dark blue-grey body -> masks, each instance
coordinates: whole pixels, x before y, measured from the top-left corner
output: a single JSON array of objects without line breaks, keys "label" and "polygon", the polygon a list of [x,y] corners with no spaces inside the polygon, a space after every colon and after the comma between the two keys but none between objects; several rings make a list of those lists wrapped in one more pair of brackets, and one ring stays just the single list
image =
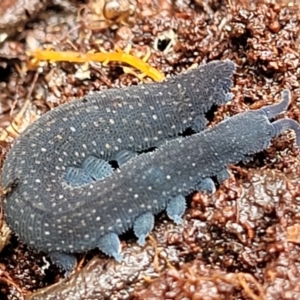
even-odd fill
[{"label": "dark blue-grey body", "polygon": [[[37,249],[47,252],[69,253],[86,251],[95,247],[99,247],[107,253],[117,258],[118,244],[113,242],[116,236],[133,227],[138,236],[147,235],[151,227],[151,216],[165,209],[172,218],[182,214],[182,207],[178,209],[178,198],[186,195],[197,188],[200,182],[212,176],[220,174],[226,170],[228,164],[234,164],[245,159],[250,155],[267,148],[273,138],[286,129],[293,129],[296,133],[298,146],[300,142],[300,128],[298,123],[290,119],[283,119],[272,123],[268,120],[286,109],[289,103],[289,92],[284,90],[282,102],[256,111],[250,111],[237,115],[222,122],[213,128],[204,131],[187,138],[178,138],[167,142],[153,152],[142,154],[126,163],[118,170],[108,177],[100,181],[80,187],[72,187],[64,184],[63,194],[54,201],[50,201],[43,203],[35,202],[34,195],[29,202],[24,200],[23,191],[19,193],[17,184],[12,198],[9,194],[4,204],[8,222],[25,242]],[[140,226],[147,228],[140,233]],[[104,241],[110,245],[107,251]],[[110,247],[115,249],[111,252]]]},{"label": "dark blue-grey body", "polygon": [[[45,114],[25,130],[15,142],[5,161],[2,174],[2,187],[11,192],[4,198],[4,209],[7,222],[10,226],[23,240],[41,250],[49,250],[59,248],[55,245],[42,247],[30,236],[34,231],[37,237],[49,232],[46,228],[46,216],[51,217],[52,213],[68,217],[68,212],[80,207],[86,201],[78,190],[68,187],[68,183],[81,185],[93,180],[98,180],[111,173],[111,169],[106,165],[94,163],[94,159],[115,160],[121,165],[132,157],[132,153],[157,146],[165,140],[173,138],[191,126],[195,131],[203,130],[206,123],[205,114],[214,105],[223,104],[231,98],[232,75],[235,69],[234,63],[228,60],[212,62],[160,83],[156,83],[119,89],[113,89],[89,95],[61,106]],[[79,221],[86,236],[82,242],[89,241],[84,248],[80,243],[69,248],[67,240],[75,238],[72,234],[72,223],[67,231],[64,225],[60,225],[60,217],[55,224],[57,239],[66,245],[67,249],[71,252],[90,248],[89,234],[92,229],[87,224],[92,223],[97,224],[102,217],[95,214],[93,208]],[[86,162],[88,174],[79,168]],[[99,227],[107,229],[106,221]],[[60,247],[63,251],[66,247]]]},{"label": "dark blue-grey body", "polygon": [[2,184],[5,189],[18,180],[20,194],[24,191],[25,201],[35,201],[37,206],[43,208],[61,193],[61,187],[67,167],[79,167],[86,157],[92,155],[105,160],[112,160],[121,150],[140,151],[159,145],[162,141],[175,137],[189,127],[193,127],[197,131],[203,130],[206,123],[205,114],[214,105],[223,104],[231,98],[230,90],[232,82],[231,78],[235,68],[234,64],[230,61],[214,61],[161,83],[148,84],[120,89],[113,89],[90,95],[63,105],[45,114],[25,130],[15,142],[4,163],[2,178]]}]

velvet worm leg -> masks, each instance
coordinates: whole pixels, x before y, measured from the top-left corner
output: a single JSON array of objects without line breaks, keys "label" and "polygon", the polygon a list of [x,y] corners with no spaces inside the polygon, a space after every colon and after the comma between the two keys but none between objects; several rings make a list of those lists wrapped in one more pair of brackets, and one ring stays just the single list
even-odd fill
[{"label": "velvet worm leg", "polygon": [[88,174],[95,180],[100,180],[112,174],[113,170],[110,164],[106,161],[93,156],[90,156],[83,162],[82,167],[84,171]]},{"label": "velvet worm leg", "polygon": [[77,263],[77,260],[75,256],[74,255],[60,252],[54,251],[55,252],[51,252],[48,254],[52,262],[64,271],[65,271],[65,277],[68,277],[75,268]]},{"label": "velvet worm leg", "polygon": [[138,243],[140,246],[144,246],[145,244],[145,240],[150,233],[153,229],[154,225],[154,217],[152,213],[148,212],[145,213],[141,215],[135,220],[133,229],[135,234],[138,238]]},{"label": "velvet worm leg", "polygon": [[123,258],[122,254],[120,252],[121,248],[121,244],[119,238],[117,237],[119,236],[114,233],[109,233],[105,235],[99,240],[98,247],[100,250],[109,256],[113,257],[116,261],[121,262]]},{"label": "velvet worm leg", "polygon": [[195,189],[198,191],[202,191],[206,192],[210,194],[214,194],[216,192],[216,188],[214,183],[212,179],[209,177],[202,180],[196,185]]},{"label": "velvet worm leg", "polygon": [[170,199],[167,205],[167,209],[166,209],[168,217],[176,223],[177,225],[181,223],[182,221],[182,215],[184,214],[186,207],[186,201],[184,196],[180,195],[179,195],[175,197],[171,199]]},{"label": "velvet worm leg", "polygon": [[119,167],[126,163],[127,162],[131,159],[137,156],[137,153],[136,153],[132,151],[126,150],[122,150],[116,154],[114,159],[116,160],[119,166]]},{"label": "velvet worm leg", "polygon": [[74,187],[78,187],[83,186],[90,183],[94,181],[92,177],[83,170],[81,168],[69,167],[68,167],[66,172],[65,179],[68,184]]}]

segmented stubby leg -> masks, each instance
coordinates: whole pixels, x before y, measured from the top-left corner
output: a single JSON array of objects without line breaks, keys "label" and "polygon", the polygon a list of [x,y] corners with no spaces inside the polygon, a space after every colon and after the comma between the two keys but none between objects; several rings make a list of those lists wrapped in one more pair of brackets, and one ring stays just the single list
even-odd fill
[{"label": "segmented stubby leg", "polygon": [[71,167],[67,168],[65,179],[68,184],[74,187],[79,187],[90,183],[96,180],[100,180],[112,174],[113,170],[109,163],[101,159],[95,158],[97,157],[89,156],[83,163],[81,168]]},{"label": "segmented stubby leg", "polygon": [[202,131],[205,127],[207,123],[207,121],[205,117],[206,116],[201,115],[197,115],[192,122],[191,128],[196,132],[198,132]]},{"label": "segmented stubby leg", "polygon": [[138,241],[137,241],[140,246],[144,246],[145,244],[145,240],[153,229],[154,225],[154,217],[152,213],[148,212],[141,215],[135,220],[133,228],[135,234],[138,239]]},{"label": "segmented stubby leg", "polygon": [[175,197],[171,199],[170,199],[167,205],[167,209],[166,209],[168,217],[176,223],[177,225],[181,223],[182,221],[182,216],[184,213],[186,209],[186,202],[185,198],[181,195],[179,195]]},{"label": "segmented stubby leg", "polygon": [[123,165],[131,159],[137,156],[137,153],[136,153],[132,151],[126,150],[122,150],[116,154],[114,159],[116,160],[119,166],[121,166]]},{"label": "segmented stubby leg", "polygon": [[253,155],[244,155],[243,159],[240,161],[245,164],[246,164],[252,161],[253,161]]},{"label": "segmented stubby leg", "polygon": [[195,188],[198,191],[204,191],[209,193],[210,194],[214,194],[216,192],[216,188],[214,183],[212,179],[210,178],[205,178],[199,182]]},{"label": "segmented stubby leg", "polygon": [[75,256],[74,255],[60,252],[59,252],[56,251],[48,253],[48,254],[52,262],[64,271],[65,271],[65,277],[68,277],[72,272],[75,268],[77,264],[77,260]]},{"label": "segmented stubby leg", "polygon": [[93,156],[89,156],[82,164],[82,169],[88,174],[95,180],[100,180],[112,174],[113,170],[110,164],[106,161]]},{"label": "segmented stubby leg", "polygon": [[107,255],[113,257],[116,261],[121,262],[123,257],[121,253],[120,255],[121,245],[120,241],[118,237],[115,233],[109,233],[105,235],[99,240],[98,247],[99,249]]},{"label": "segmented stubby leg", "polygon": [[233,94],[229,92],[229,91],[231,84],[232,81],[230,77],[225,77],[215,85],[215,90],[222,94],[225,99],[225,103],[229,101],[233,98]]},{"label": "segmented stubby leg", "polygon": [[231,175],[230,175],[229,171],[225,168],[218,173],[216,175],[218,183],[221,183],[229,178],[230,178]]},{"label": "segmented stubby leg", "polygon": [[292,119],[286,118],[288,119],[281,119],[271,123],[273,130],[274,137],[279,135],[280,134],[284,131],[290,129],[294,130],[294,131],[296,135],[296,142],[297,146],[300,146],[300,127],[299,123]]},{"label": "segmented stubby leg", "polygon": [[269,119],[271,119],[275,117],[279,114],[287,110],[287,109],[289,105],[291,96],[290,95],[290,91],[288,90],[284,90],[282,93],[282,99],[279,103],[267,106],[260,109],[261,112],[265,114],[268,118]]},{"label": "segmented stubby leg", "polygon": [[81,168],[69,167],[66,172],[65,179],[68,184],[74,187],[79,187],[90,183],[94,181],[92,177],[83,170]]},{"label": "segmented stubby leg", "polygon": [[226,100],[225,101],[227,102],[233,99],[234,95],[235,94],[229,92],[227,93],[226,94]]}]

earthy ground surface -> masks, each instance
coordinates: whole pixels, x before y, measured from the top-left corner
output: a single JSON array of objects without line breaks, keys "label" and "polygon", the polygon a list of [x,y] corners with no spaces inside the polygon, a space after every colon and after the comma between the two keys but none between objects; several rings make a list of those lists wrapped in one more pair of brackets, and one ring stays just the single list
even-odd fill
[{"label": "earthy ground surface", "polygon": [[[41,114],[56,106],[96,90],[141,83],[141,79],[132,74],[140,71],[121,62],[101,63],[37,62],[29,59],[25,51],[50,48],[57,51],[70,50],[85,53],[93,49],[97,52],[114,52],[117,46],[122,49],[131,44],[130,53],[137,58],[152,53],[147,62],[167,76],[177,74],[193,65],[212,60],[229,58],[237,64],[237,71],[234,77],[233,100],[210,116],[212,126],[227,117],[249,109],[254,109],[277,101],[283,88],[291,89],[293,101],[285,115],[300,122],[299,89],[300,65],[299,56],[300,10],[296,1],[254,1],[251,5],[246,1],[196,0],[192,1],[140,0],[136,3],[116,0],[106,4],[101,0],[79,1],[47,1],[5,0],[0,3],[0,131],[1,163],[17,134]],[[0,255],[0,299],[181,299],[300,299],[300,174],[299,151],[293,146],[294,135],[287,131],[274,141],[270,149],[256,155],[248,165],[231,166],[232,177],[221,185],[213,196],[197,193],[188,198],[189,204],[182,226],[175,226],[164,214],[158,215],[152,237],[144,248],[138,247],[132,234],[124,235],[121,239],[125,258],[121,265],[97,251],[78,257],[83,262],[75,274],[67,279],[44,255],[35,252],[19,241],[2,226],[1,245],[8,241]],[[109,7],[117,3],[120,11],[115,14]]]}]

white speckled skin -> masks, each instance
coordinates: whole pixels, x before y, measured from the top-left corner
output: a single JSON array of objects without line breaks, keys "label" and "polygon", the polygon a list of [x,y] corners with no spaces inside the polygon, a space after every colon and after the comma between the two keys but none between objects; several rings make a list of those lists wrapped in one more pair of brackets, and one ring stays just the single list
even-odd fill
[{"label": "white speckled skin", "polygon": [[[124,186],[133,185],[132,189],[143,187],[135,187],[136,173],[123,177],[124,172],[114,174],[97,188],[98,183],[81,188],[74,189],[65,183],[66,168],[80,166],[84,160],[92,155],[110,161],[122,150],[139,151],[147,149],[176,136],[187,128],[193,126],[201,131],[205,126],[205,113],[214,105],[222,104],[230,98],[231,77],[236,67],[229,61],[215,61],[163,82],[112,90],[94,94],[61,106],[47,113],[26,129],[16,141],[8,155],[3,168],[2,184],[4,188],[12,187],[12,192],[4,199],[4,208],[7,222],[24,241],[36,248],[47,252],[54,250],[69,252],[83,251],[94,247],[99,237],[116,227],[119,233],[132,226],[133,219],[145,209],[141,203],[134,207],[132,214],[125,211],[116,212],[120,198],[125,192],[128,203],[135,200],[135,194],[130,195]],[[156,212],[164,208],[165,204],[153,201],[151,211]],[[142,171],[149,172],[149,165],[145,167]],[[125,170],[132,168],[125,165]],[[139,191],[140,199],[143,191]],[[174,157],[165,157],[172,160]],[[145,174],[151,178],[151,174]]]},{"label": "white speckled skin", "polygon": [[[78,188],[65,187],[64,193],[59,201],[49,203],[53,210],[39,208],[31,202],[25,202],[18,190],[17,186],[13,197],[8,196],[4,204],[8,221],[15,229],[25,242],[42,251],[81,252],[97,247],[100,239],[108,233],[114,233],[118,235],[132,227],[136,219],[142,214],[148,212],[155,214],[165,209],[168,201],[178,195],[186,195],[195,189],[200,181],[217,174],[225,169],[227,165],[237,163],[249,155],[256,153],[268,147],[272,138],[290,127],[296,131],[298,146],[300,142],[300,125],[291,119],[284,119],[271,123],[266,112],[272,112],[272,105],[264,109],[246,112],[232,117],[212,128],[187,138],[179,138],[167,142],[155,151],[143,154],[125,164],[121,169],[101,181]],[[284,91],[284,102],[273,106],[274,110],[280,105],[285,109],[289,102],[289,94]]]}]

